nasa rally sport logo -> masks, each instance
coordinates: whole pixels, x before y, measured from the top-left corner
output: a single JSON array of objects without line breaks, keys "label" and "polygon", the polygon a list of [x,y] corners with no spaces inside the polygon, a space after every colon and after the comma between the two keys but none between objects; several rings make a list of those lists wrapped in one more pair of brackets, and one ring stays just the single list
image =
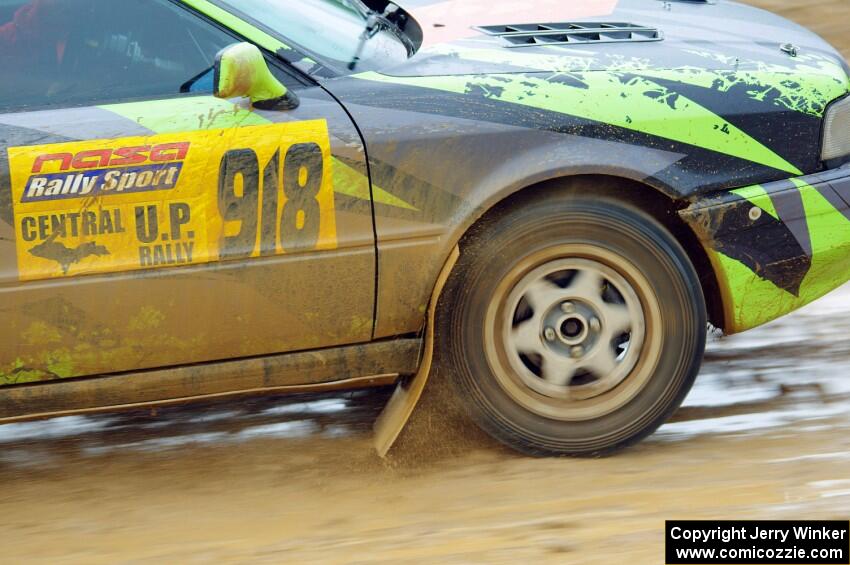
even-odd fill
[{"label": "nasa rally sport logo", "polygon": [[30,176],[21,196],[21,202],[35,202],[116,194],[169,190],[176,186],[190,147],[189,141],[154,145],[143,145],[110,149],[96,149],[77,152],[46,153],[37,156],[34,160]]},{"label": "nasa rally sport logo", "polygon": [[336,226],[330,158],[330,138],[325,120],[308,121],[69,142],[8,148],[19,279],[28,281],[199,264],[336,247]]}]

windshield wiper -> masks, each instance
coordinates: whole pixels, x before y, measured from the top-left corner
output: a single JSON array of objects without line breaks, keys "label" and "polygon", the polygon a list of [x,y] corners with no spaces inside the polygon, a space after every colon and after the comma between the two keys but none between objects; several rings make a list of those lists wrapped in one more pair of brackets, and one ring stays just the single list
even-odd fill
[{"label": "windshield wiper", "polygon": [[402,31],[397,22],[403,13],[398,6],[389,2],[382,13],[372,10],[359,0],[354,0],[350,3],[366,20],[366,25],[359,39],[358,45],[352,60],[348,65],[348,69],[353,71],[360,61],[366,43],[382,30],[390,31],[403,43],[409,54],[413,52],[415,48],[407,35]]}]

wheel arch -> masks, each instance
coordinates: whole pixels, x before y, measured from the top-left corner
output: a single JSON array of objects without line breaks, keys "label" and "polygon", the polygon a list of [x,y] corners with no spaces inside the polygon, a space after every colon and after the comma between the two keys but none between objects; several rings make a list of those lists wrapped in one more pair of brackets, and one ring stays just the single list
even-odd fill
[{"label": "wheel arch", "polygon": [[705,298],[710,323],[717,328],[724,328],[726,323],[724,304],[716,273],[706,252],[693,230],[681,219],[678,212],[690,204],[687,200],[675,198],[661,188],[627,177],[593,173],[562,176],[531,183],[499,196],[479,207],[460,233],[456,241],[462,252],[465,240],[473,236],[490,221],[498,217],[501,211],[507,208],[520,205],[525,201],[548,191],[581,193],[586,194],[588,185],[592,182],[594,194],[614,197],[623,200],[650,215],[670,231],[683,248],[697,271]]}]

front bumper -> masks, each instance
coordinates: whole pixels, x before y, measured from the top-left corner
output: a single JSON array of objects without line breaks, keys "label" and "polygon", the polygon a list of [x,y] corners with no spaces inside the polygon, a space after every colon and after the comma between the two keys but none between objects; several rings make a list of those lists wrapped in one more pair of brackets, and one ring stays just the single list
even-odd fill
[{"label": "front bumper", "polygon": [[850,280],[850,165],[821,173],[738,189],[701,198],[679,213],[698,236],[714,268],[724,307],[724,330],[730,335],[761,325],[804,306]]}]

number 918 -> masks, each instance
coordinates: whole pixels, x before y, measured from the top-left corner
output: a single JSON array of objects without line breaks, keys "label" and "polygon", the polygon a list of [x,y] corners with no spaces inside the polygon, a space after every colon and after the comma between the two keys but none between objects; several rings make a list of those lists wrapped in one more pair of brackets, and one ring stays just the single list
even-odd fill
[{"label": "number 918", "polygon": [[[314,249],[318,243],[321,213],[317,198],[322,185],[323,175],[323,156],[320,146],[314,143],[301,143],[290,146],[284,158],[282,178],[280,174],[280,148],[276,151],[263,168],[261,181],[259,160],[255,151],[247,148],[230,150],[223,157],[219,169],[218,208],[224,222],[240,222],[239,232],[233,235],[223,235],[220,250],[220,259],[246,258],[256,255],[258,239],[261,256],[277,254],[278,242],[283,252],[290,253]],[[286,199],[278,222],[278,201],[281,190]],[[237,194],[237,177],[241,177],[242,183],[241,195]]]}]

